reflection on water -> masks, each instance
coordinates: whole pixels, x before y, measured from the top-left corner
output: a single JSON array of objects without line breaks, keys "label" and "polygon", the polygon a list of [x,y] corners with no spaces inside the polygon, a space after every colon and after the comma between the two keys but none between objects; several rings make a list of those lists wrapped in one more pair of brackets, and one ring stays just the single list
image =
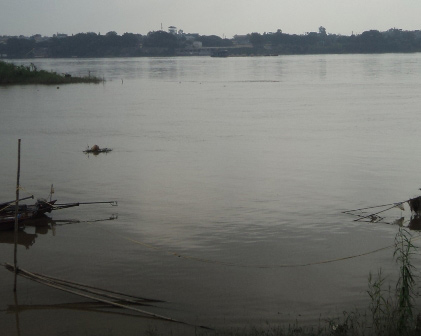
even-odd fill
[{"label": "reflection on water", "polygon": [[[23,246],[28,249],[35,244],[36,239],[40,235],[45,235],[50,232],[54,237],[56,233],[57,227],[65,225],[70,225],[86,223],[90,223],[110,221],[114,220],[118,218],[118,214],[114,214],[107,218],[97,219],[88,220],[90,221],[66,219],[59,220],[55,220],[46,215],[36,218],[25,221],[25,227],[17,232],[17,244]],[[13,229],[8,231],[0,231],[0,244],[14,244],[15,237]]]},{"label": "reflection on water", "polygon": [[[25,232],[25,230],[21,230],[18,233],[17,245],[25,246],[27,250],[28,249],[34,244],[36,239],[38,236],[37,234],[29,233]],[[10,231],[4,231],[0,232],[0,244],[14,244],[14,233],[11,229]]]},{"label": "reflection on water", "polygon": [[392,222],[391,224],[394,225],[401,227],[407,228],[413,231],[421,231],[421,216],[417,214],[418,215],[412,215],[409,219],[405,219],[405,217],[402,217]]},{"label": "reflection on water", "polygon": [[419,231],[421,231],[421,216],[419,215],[415,215],[417,216],[414,216],[410,219],[408,227],[409,228],[412,230]]},{"label": "reflection on water", "polygon": [[21,334],[20,322],[19,315],[18,306],[19,308],[17,292],[15,290],[14,292],[14,304],[15,309],[8,309],[8,312],[13,312],[15,315],[16,326],[16,330],[17,336],[20,336]]},{"label": "reflection on water", "polygon": [[[17,314],[26,312],[34,310],[68,310],[81,311],[101,313],[106,315],[109,314],[141,318],[147,319],[151,319],[151,317],[144,316],[134,313],[119,311],[118,312],[118,308],[109,305],[104,303],[98,302],[75,302],[55,304],[48,304],[44,305],[42,304],[20,305],[16,301],[15,305],[8,305],[6,311],[8,313],[13,313]],[[139,304],[139,306],[153,306],[151,305]],[[117,311],[107,311],[105,310],[116,309]]]}]

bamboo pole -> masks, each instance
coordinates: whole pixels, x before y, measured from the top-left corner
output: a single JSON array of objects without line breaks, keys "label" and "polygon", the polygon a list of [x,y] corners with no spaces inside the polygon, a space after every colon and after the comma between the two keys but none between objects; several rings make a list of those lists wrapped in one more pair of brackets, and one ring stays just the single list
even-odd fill
[{"label": "bamboo pole", "polygon": [[362,208],[351,210],[344,211],[341,213],[348,213],[353,212],[370,209],[377,208],[394,205],[394,207],[396,207],[405,203],[411,200],[406,200],[397,203],[393,203],[385,204],[381,205],[373,206]]},{"label": "bamboo pole", "polygon": [[21,143],[21,139],[18,139],[18,160],[17,175],[16,194],[15,215],[14,239],[14,275],[15,273],[14,281],[14,287],[13,291],[16,292],[17,286],[17,274],[18,270],[17,265],[17,252],[18,230],[18,225],[19,203],[19,197],[20,175],[20,161]]},{"label": "bamboo pole", "polygon": [[17,294],[18,293],[14,292],[14,301],[16,309],[15,310],[16,325],[17,335],[21,335],[20,328],[19,314],[19,310],[18,308],[19,306],[18,301]]}]

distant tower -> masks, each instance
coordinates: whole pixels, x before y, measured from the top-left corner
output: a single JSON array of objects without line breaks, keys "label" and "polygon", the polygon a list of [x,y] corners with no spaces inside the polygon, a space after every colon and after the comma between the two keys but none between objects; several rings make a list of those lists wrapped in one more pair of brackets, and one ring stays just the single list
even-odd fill
[{"label": "distant tower", "polygon": [[168,26],[168,31],[170,34],[177,35],[177,28],[174,26],[170,26],[169,28]]}]

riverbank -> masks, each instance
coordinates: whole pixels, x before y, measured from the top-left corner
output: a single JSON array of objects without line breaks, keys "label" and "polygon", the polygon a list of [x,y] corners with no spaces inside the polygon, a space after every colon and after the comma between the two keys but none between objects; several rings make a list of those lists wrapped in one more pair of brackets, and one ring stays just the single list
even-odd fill
[{"label": "riverbank", "polygon": [[52,85],[61,84],[84,83],[101,83],[103,80],[97,77],[88,76],[84,77],[74,77],[69,74],[60,74],[43,70],[38,70],[32,62],[29,66],[22,65],[18,66],[12,63],[8,63],[0,60],[0,85],[27,84],[39,84]]}]

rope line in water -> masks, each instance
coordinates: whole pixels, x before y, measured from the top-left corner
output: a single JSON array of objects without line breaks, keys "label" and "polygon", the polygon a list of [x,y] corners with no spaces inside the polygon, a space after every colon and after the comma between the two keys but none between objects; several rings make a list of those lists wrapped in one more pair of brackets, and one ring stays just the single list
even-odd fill
[{"label": "rope line in water", "polygon": [[[170,255],[176,256],[176,257],[188,260],[193,260],[199,262],[222,265],[225,266],[239,267],[246,268],[258,268],[262,269],[279,268],[286,268],[305,267],[309,266],[325,264],[347,260],[365,256],[379,252],[388,249],[392,248],[396,246],[396,244],[394,244],[384,247],[367,252],[355,255],[339,258],[324,260],[310,263],[292,264],[264,265],[240,264],[242,263],[227,262],[185,255],[175,252],[168,251],[152,245],[130,238],[111,232],[101,227],[101,229],[113,235],[150,249],[163,252]],[[421,235],[411,239],[412,242],[421,238]]]},{"label": "rope line in water", "polygon": [[[149,244],[111,232],[102,228],[101,229],[109,233],[136,244],[177,257],[188,260],[193,260],[199,262],[222,265],[226,266],[248,268],[258,268],[262,269],[277,268],[287,268],[304,267],[331,263],[348,260],[373,254],[396,246],[394,244],[384,247],[360,254],[338,258],[319,261],[310,263],[292,264],[284,264],[262,265],[244,264],[196,257],[188,255],[184,255],[177,252],[174,252],[162,249],[156,246]],[[348,213],[356,211],[393,205],[392,207],[376,213],[377,214],[386,211],[411,200],[405,200],[405,201],[364,208],[345,211],[342,213]],[[421,238],[421,234],[415,238],[411,238],[412,242]],[[363,216],[356,220],[357,221],[368,217],[370,216]],[[27,192],[23,187],[19,186],[20,190]],[[89,224],[94,224],[90,220],[85,222]],[[53,207],[55,206],[45,201],[43,201]]]}]

